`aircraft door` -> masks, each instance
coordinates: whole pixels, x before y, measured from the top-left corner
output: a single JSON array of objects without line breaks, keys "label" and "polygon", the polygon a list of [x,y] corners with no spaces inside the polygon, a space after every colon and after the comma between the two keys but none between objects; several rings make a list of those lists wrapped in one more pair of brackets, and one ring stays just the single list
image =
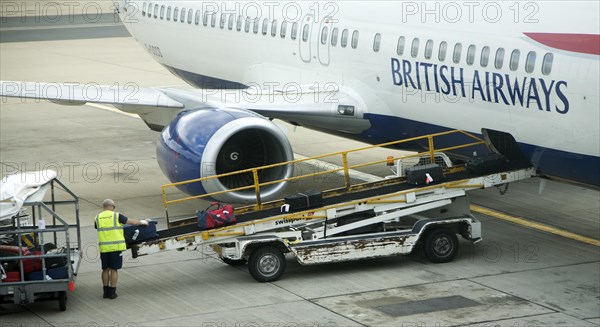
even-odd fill
[{"label": "aircraft door", "polygon": [[302,20],[300,25],[299,38],[298,36],[299,44],[300,56],[302,60],[307,63],[310,63],[312,58],[311,44],[314,41],[312,37],[313,29],[314,24],[315,24],[313,15],[307,14]]},{"label": "aircraft door", "polygon": [[330,64],[330,54],[331,40],[333,28],[333,21],[334,21],[332,17],[326,16],[320,24],[318,36],[317,49],[319,61],[322,65],[327,66]]}]

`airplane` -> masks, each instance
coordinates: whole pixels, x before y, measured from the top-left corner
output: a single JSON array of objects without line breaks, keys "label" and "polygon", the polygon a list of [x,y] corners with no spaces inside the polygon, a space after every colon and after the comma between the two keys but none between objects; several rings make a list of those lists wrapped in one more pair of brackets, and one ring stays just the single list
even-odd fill
[{"label": "airplane", "polygon": [[[374,144],[457,129],[485,138],[488,147],[512,160],[528,160],[542,176],[581,184],[594,188],[600,187],[600,121],[599,84],[600,36],[597,15],[600,5],[597,1],[569,2],[427,2],[383,1],[296,2],[262,2],[146,1],[121,0],[113,2],[122,22],[133,36],[157,62],[190,85],[191,89],[168,87],[143,88],[133,84],[107,86],[34,82],[2,81],[0,96],[43,99],[62,104],[108,103],[125,112],[138,114],[151,129],[161,133],[156,148],[159,166],[170,181],[175,182],[293,160],[293,150],[283,131],[271,121],[276,118],[301,126]],[[226,190],[252,184],[251,176],[221,178],[180,187],[184,192],[195,195]],[[261,182],[284,179],[294,174],[290,165],[263,172]],[[254,200],[253,190],[228,193],[224,201],[245,202]],[[276,197],[286,184],[280,183],[260,188],[263,199]],[[462,141],[455,136],[435,141],[441,147]],[[422,151],[427,144],[412,143],[403,149]]]}]

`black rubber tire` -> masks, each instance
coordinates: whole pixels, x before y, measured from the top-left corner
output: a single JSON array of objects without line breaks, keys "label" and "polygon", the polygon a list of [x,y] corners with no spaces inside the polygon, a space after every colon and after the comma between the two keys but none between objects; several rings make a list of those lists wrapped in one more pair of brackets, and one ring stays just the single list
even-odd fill
[{"label": "black rubber tire", "polygon": [[59,310],[62,311],[66,311],[67,293],[66,291],[59,291],[58,294],[58,298]]},{"label": "black rubber tire", "polygon": [[427,234],[424,248],[426,257],[432,262],[437,263],[444,263],[453,261],[458,253],[459,243],[457,235],[453,232],[447,229],[435,229]]},{"label": "black rubber tire", "polygon": [[242,266],[246,264],[248,262],[244,259],[237,260],[226,258],[221,258],[222,261],[227,264],[231,266]]},{"label": "black rubber tire", "polygon": [[248,268],[250,273],[254,279],[260,282],[270,282],[278,280],[283,274],[285,270],[287,262],[285,256],[278,248],[269,246],[256,249],[250,256],[248,264]]}]

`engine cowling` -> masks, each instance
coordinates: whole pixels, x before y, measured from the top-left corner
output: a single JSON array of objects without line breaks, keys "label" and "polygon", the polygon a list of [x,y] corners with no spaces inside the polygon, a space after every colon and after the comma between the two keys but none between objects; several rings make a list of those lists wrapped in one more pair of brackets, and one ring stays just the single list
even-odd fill
[{"label": "engine cowling", "polygon": [[[247,110],[230,108],[222,109],[200,109],[181,112],[162,132],[157,145],[157,160],[162,171],[172,183],[188,180],[213,176],[241,170],[293,160],[293,152],[288,140],[280,128],[262,116]],[[253,185],[253,173],[245,173],[212,179],[201,182],[177,186],[180,190],[191,195],[197,195],[222,191]],[[293,173],[293,165],[285,165],[258,172],[261,183],[289,178]],[[213,197],[220,201],[238,203],[252,202],[256,200],[254,189],[221,194]],[[261,200],[273,199],[285,187],[286,182],[261,187]]]}]

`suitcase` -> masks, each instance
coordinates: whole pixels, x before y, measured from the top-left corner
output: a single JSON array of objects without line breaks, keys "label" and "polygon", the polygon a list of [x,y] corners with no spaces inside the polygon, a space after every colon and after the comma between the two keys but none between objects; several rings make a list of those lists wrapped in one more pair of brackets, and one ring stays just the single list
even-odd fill
[{"label": "suitcase", "polygon": [[[233,224],[237,221],[234,213],[234,209],[232,205],[224,205],[217,202],[212,202],[205,210],[197,212],[198,226],[200,230],[206,230],[215,228],[226,225]],[[210,208],[215,207],[214,210]]]},{"label": "suitcase", "polygon": [[[48,269],[46,271],[47,279],[67,279],[68,277],[68,268],[65,264],[65,266]],[[29,281],[34,280],[43,280],[43,272],[41,271],[36,271],[25,275],[25,280]]]},{"label": "suitcase", "polygon": [[491,153],[486,155],[478,157],[473,157],[466,161],[466,166],[467,172],[477,175],[483,175],[501,171],[505,168],[508,162],[506,158],[499,154]]},{"label": "suitcase", "polygon": [[[42,263],[41,259],[22,259],[23,271],[26,274],[38,270],[42,270]],[[19,246],[12,246],[2,245],[0,248],[0,257],[11,256],[19,256]],[[9,260],[12,262],[7,265],[6,271],[10,271],[15,270],[19,270],[20,260]],[[21,251],[23,256],[28,256],[34,254],[27,248],[22,246]]]},{"label": "suitcase", "polygon": [[297,193],[292,195],[286,196],[284,199],[286,205],[289,205],[289,211],[292,212],[300,211],[323,206],[323,197],[321,191],[310,190],[302,193]]},{"label": "suitcase", "polygon": [[158,233],[157,235],[156,228],[157,222],[152,220],[148,220],[149,226],[137,225],[124,225],[124,234],[126,243],[130,244],[134,244],[149,240],[158,238]]},{"label": "suitcase", "polygon": [[[65,255],[60,257],[50,257],[44,258],[45,262],[46,269],[61,267],[67,265],[68,259]],[[63,247],[55,249],[51,249],[43,253],[46,254],[55,255],[62,254],[66,254],[66,248]],[[31,255],[42,255],[42,251],[33,251]],[[35,269],[35,271],[43,269],[40,265],[39,269]]]},{"label": "suitcase", "polygon": [[436,164],[425,164],[427,165],[422,165],[410,167],[406,169],[406,174],[407,178],[406,183],[414,185],[424,185],[432,183],[436,183],[444,181],[443,169],[440,165]]},{"label": "suitcase", "polygon": [[21,281],[20,274],[20,272],[18,271],[8,271],[10,272],[6,272],[6,278],[2,279],[2,283],[19,282]]}]

